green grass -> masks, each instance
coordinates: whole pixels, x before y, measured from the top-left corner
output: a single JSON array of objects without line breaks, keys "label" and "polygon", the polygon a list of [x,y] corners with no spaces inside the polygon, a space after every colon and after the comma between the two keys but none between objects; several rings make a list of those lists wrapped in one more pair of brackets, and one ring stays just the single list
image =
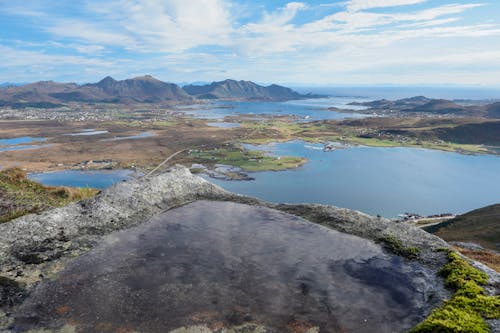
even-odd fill
[{"label": "green grass", "polygon": [[71,202],[78,201],[94,196],[99,191],[94,189],[86,188],[52,187],[42,185],[34,181],[28,179],[23,171],[16,168],[4,170],[0,172],[0,223],[6,222],[21,216],[32,213],[36,213],[52,207],[58,207],[66,205]]},{"label": "green grass", "polygon": [[239,167],[246,171],[252,172],[257,171],[277,171],[295,168],[305,163],[307,161],[303,158],[297,157],[282,157],[266,156],[262,151],[253,151],[245,150],[239,147],[231,147],[229,148],[205,150],[190,153],[192,154],[190,155],[202,163],[224,164]]},{"label": "green grass", "polygon": [[482,286],[486,284],[488,280],[488,275],[472,267],[467,261],[463,259],[456,253],[446,248],[449,263],[443,267],[440,273],[445,279],[446,285],[455,291],[453,297],[431,313],[423,322],[410,331],[412,333],[431,333],[436,332],[443,333],[462,332],[466,333],[470,332],[487,333],[489,329],[485,319],[496,319],[500,318],[500,296],[488,296]]}]

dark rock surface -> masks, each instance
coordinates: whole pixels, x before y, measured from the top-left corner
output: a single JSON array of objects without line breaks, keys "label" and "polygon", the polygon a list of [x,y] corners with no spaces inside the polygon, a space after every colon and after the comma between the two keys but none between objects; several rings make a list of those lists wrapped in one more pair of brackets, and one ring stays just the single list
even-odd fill
[{"label": "dark rock surface", "polygon": [[22,330],[39,327],[54,328],[73,324],[79,332],[96,332],[104,322],[116,329],[123,327],[140,332],[167,332],[177,328],[201,323],[210,327],[221,325],[225,327],[251,322],[283,332],[288,331],[287,327],[299,322],[319,328],[321,332],[403,332],[419,323],[431,305],[437,303],[432,298],[440,286],[432,271],[419,264],[385,252],[379,245],[359,237],[338,232],[273,209],[227,202],[198,201],[164,213],[137,227],[106,236],[97,248],[74,261],[53,281],[40,285],[17,313],[14,328]]}]

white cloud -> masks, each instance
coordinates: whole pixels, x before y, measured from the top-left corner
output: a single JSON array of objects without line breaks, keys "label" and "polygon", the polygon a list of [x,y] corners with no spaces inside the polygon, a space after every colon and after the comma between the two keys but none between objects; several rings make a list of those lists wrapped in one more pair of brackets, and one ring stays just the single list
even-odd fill
[{"label": "white cloud", "polygon": [[268,24],[282,25],[287,23],[295,17],[298,11],[303,10],[307,8],[307,4],[300,2],[290,2],[284,7],[272,13],[265,13],[263,21]]},{"label": "white cloud", "polygon": [[428,0],[350,0],[347,5],[348,11],[357,11],[369,9],[373,8],[392,7],[408,5],[412,5],[426,2]]},{"label": "white cloud", "polygon": [[104,4],[98,3],[89,4],[88,9],[100,16],[102,22],[94,22],[90,25],[83,21],[69,23],[65,21],[56,22],[48,31],[63,37],[71,37],[84,40],[90,43],[104,43],[112,45],[120,45],[128,49],[133,49],[137,51],[153,52],[157,51],[168,52],[180,52],[201,45],[217,44],[222,43],[227,39],[232,30],[232,24],[229,9],[230,5],[225,0],[167,0],[163,1],[159,0],[114,0]]},{"label": "white cloud", "polygon": [[[241,13],[241,7],[227,0],[112,0],[105,2],[88,0],[78,16],[56,15],[48,11],[25,11],[30,18],[36,12],[44,18],[38,22],[43,30],[50,34],[50,42],[20,44],[21,52],[16,60],[14,49],[0,48],[0,60],[4,69],[21,67],[32,62],[41,68],[53,69],[58,62],[66,66],[80,66],[90,73],[104,73],[109,70],[119,74],[163,73],[165,80],[202,80],[221,79],[228,76],[259,80],[258,75],[281,80],[319,81],[326,80],[371,80],[373,75],[378,78],[388,78],[399,75],[390,66],[396,66],[405,73],[415,74],[415,68],[439,66],[448,68],[473,65],[473,61],[488,62],[500,66],[494,58],[498,53],[495,47],[500,41],[500,24],[493,14],[487,19],[464,19],[470,10],[488,5],[481,3],[450,3],[454,0],[433,2],[422,0],[355,0],[317,6],[309,5],[305,2],[290,2],[280,8],[264,12],[258,7],[259,16],[249,14],[242,19],[233,13]],[[78,56],[51,55],[43,52],[30,52],[26,50],[46,49],[47,45],[55,47],[53,51],[68,49],[77,50]],[[404,6],[425,3],[425,9]],[[475,45],[469,49],[464,49],[464,45]],[[327,13],[318,18],[318,13]]]}]

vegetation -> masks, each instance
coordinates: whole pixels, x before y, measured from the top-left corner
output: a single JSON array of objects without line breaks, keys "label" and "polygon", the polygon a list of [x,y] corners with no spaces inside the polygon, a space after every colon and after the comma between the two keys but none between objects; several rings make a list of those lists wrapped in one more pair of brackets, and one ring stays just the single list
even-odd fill
[{"label": "vegetation", "polygon": [[390,251],[398,255],[411,259],[417,259],[420,253],[420,249],[416,247],[408,247],[404,246],[402,241],[391,235],[387,235],[380,238],[379,237],[379,241],[383,243],[386,248]]},{"label": "vegetation", "polygon": [[498,228],[500,221],[500,204],[497,204],[475,210],[439,224],[425,228],[426,231],[433,233],[447,241],[472,242],[479,244],[484,247],[496,251],[500,251],[500,228]]},{"label": "vegetation", "polygon": [[337,141],[352,144],[357,144],[376,147],[411,147],[432,149],[470,154],[491,153],[496,153],[492,147],[486,147],[480,143],[498,144],[498,140],[491,129],[492,122],[473,123],[474,128],[489,130],[488,134],[482,140],[473,140],[471,135],[467,136],[468,140],[456,140],[457,136],[448,133],[453,133],[464,127],[461,122],[477,122],[476,119],[469,120],[455,119],[433,119],[423,120],[419,118],[387,118],[382,119],[378,118],[369,118],[358,120],[330,121],[322,121],[298,124],[293,122],[281,119],[260,123],[246,122],[243,127],[255,130],[244,141],[251,143],[262,143],[298,139],[310,142]]},{"label": "vegetation", "polygon": [[446,285],[455,291],[454,296],[440,307],[434,310],[429,317],[411,331],[413,333],[425,333],[440,332],[444,333],[461,332],[471,332],[486,333],[490,331],[485,319],[493,319],[500,318],[500,296],[488,296],[482,286],[486,284],[488,280],[488,276],[484,273],[472,267],[467,261],[463,259],[456,253],[449,249],[445,249],[450,262],[442,268],[441,274],[445,279]]},{"label": "vegetation", "polygon": [[279,171],[298,167],[306,162],[305,158],[295,157],[281,157],[267,156],[263,151],[256,151],[246,150],[240,147],[231,147],[227,148],[194,151],[190,154],[197,162],[201,163],[218,164],[216,163],[240,167],[244,170],[252,172],[255,171]]},{"label": "vegetation", "polygon": [[454,248],[459,252],[464,255],[474,260],[478,261],[499,272],[500,272],[500,255],[496,252],[490,251],[486,249],[481,249],[475,250],[463,248],[455,246]]},{"label": "vegetation", "polygon": [[4,170],[0,172],[0,223],[6,222],[21,216],[32,213],[36,213],[50,208],[63,206],[71,202],[82,200],[95,195],[99,191],[94,189],[86,188],[52,187],[44,186],[27,178],[25,172],[17,168],[13,168]]}]

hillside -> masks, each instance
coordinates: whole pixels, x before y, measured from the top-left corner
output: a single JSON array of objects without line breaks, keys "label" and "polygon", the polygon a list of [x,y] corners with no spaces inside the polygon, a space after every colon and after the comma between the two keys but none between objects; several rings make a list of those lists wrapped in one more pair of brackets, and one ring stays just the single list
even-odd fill
[{"label": "hillside", "polygon": [[432,226],[425,228],[425,230],[434,234],[448,241],[467,242],[471,242],[479,244],[484,247],[493,250],[500,251],[500,204],[497,204],[478,209],[462,215],[454,219]]},{"label": "hillside", "polygon": [[491,121],[488,122],[465,124],[453,127],[444,127],[422,132],[420,136],[424,137],[429,136],[438,138],[445,141],[463,144],[482,144],[496,146],[500,146],[500,121]]},{"label": "hillside", "polygon": [[491,105],[486,106],[486,112],[488,117],[493,118],[500,119],[500,102],[496,102],[498,103],[489,104]]},{"label": "hillside", "polygon": [[316,97],[311,95],[302,95],[289,88],[273,84],[269,86],[262,86],[250,81],[225,80],[205,85],[189,85],[182,87],[187,93],[200,99],[233,99],[256,100],[281,101],[299,99],[309,97]]},{"label": "hillside", "polygon": [[61,187],[48,187],[27,179],[25,173],[19,169],[7,169],[0,172],[0,223],[6,222],[20,216],[32,213],[36,213],[50,208],[64,206],[71,202],[81,200],[95,195],[98,191],[93,189],[84,189]]}]

